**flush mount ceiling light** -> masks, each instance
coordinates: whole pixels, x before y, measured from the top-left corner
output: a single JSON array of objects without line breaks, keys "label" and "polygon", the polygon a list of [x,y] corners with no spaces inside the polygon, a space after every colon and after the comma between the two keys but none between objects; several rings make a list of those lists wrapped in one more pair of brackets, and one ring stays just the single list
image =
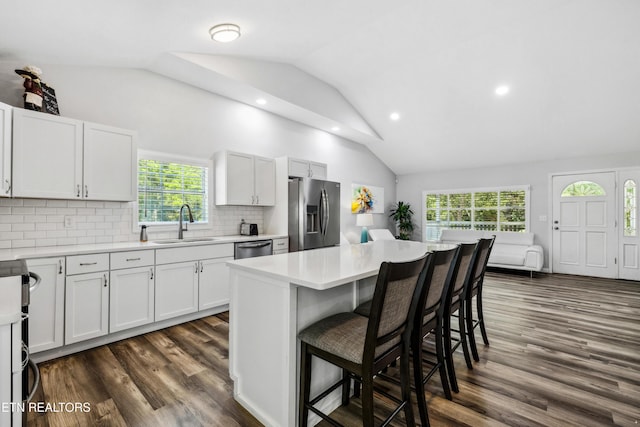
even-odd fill
[{"label": "flush mount ceiling light", "polygon": [[336,132],[340,130],[340,127],[336,126],[334,126],[330,129],[335,132]]},{"label": "flush mount ceiling light", "polygon": [[212,40],[225,43],[233,41],[240,37],[240,26],[233,24],[228,23],[217,25],[209,29],[210,37],[211,35]]},{"label": "flush mount ceiling light", "polygon": [[394,112],[390,114],[390,119],[394,121],[395,121],[399,120],[400,116],[400,114],[396,112]]},{"label": "flush mount ceiling light", "polygon": [[262,105],[266,105],[267,101],[263,98],[258,98],[256,101],[257,104]]},{"label": "flush mount ceiling light", "polygon": [[510,90],[509,86],[505,85],[501,85],[497,87],[496,86],[495,93],[498,96],[504,96],[508,94]]}]

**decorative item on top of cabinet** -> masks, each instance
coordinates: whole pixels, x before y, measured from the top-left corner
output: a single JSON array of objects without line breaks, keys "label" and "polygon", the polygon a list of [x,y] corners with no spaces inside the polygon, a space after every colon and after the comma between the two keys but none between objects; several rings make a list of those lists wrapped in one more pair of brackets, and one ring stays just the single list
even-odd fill
[{"label": "decorative item on top of cabinet", "polygon": [[12,113],[13,107],[4,103],[0,103],[0,178],[2,181],[0,184],[0,197],[11,197],[11,179],[12,133]]},{"label": "decorative item on top of cabinet", "polygon": [[137,169],[137,137],[135,132],[58,116],[15,108],[13,114],[13,196],[41,198],[131,201],[136,199]]},{"label": "decorative item on top of cabinet", "polygon": [[66,258],[67,264],[65,299],[65,345],[70,344],[105,335],[108,333],[109,301],[109,254],[104,253],[100,254],[94,254],[70,256]]},{"label": "decorative item on top of cabinet", "polygon": [[300,159],[288,158],[288,175],[291,177],[299,177],[325,180],[327,177],[327,164]]},{"label": "decorative item on top of cabinet", "polygon": [[216,205],[238,205],[261,206],[273,206],[275,202],[275,160],[268,158],[241,153],[226,151],[216,153],[214,157],[215,167],[215,180],[216,192],[215,197]]},{"label": "decorative item on top of cabinet", "polygon": [[35,353],[63,346],[64,332],[65,273],[65,257],[60,257],[27,260],[28,269],[42,277],[39,285],[30,291],[29,320],[29,349],[31,353]]}]

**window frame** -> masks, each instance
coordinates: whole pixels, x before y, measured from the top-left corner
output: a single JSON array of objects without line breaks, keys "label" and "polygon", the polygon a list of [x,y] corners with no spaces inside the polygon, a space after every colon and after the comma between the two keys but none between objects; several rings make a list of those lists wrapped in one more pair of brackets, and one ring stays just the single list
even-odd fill
[{"label": "window frame", "polygon": [[[511,186],[489,187],[463,188],[440,190],[423,190],[421,202],[422,209],[421,232],[423,241],[427,241],[427,214],[426,199],[427,195],[438,194],[446,194],[448,195],[455,194],[494,192],[500,193],[506,191],[525,191],[525,218],[524,222],[525,228],[522,232],[530,232],[530,222],[531,208],[530,204],[531,198],[531,193],[530,185],[509,185]],[[499,232],[512,233],[520,233],[515,231],[500,231],[500,206],[498,201],[497,224]],[[474,202],[470,209],[471,212],[477,209]],[[446,228],[441,226],[441,230]],[[470,222],[473,225],[475,221]]]},{"label": "window frame", "polygon": [[138,190],[138,166],[140,160],[151,160],[184,164],[208,168],[207,191],[207,201],[208,217],[206,222],[200,222],[187,225],[190,230],[205,230],[212,229],[213,199],[213,158],[204,159],[162,152],[139,149],[136,162],[136,198],[133,204],[132,214],[133,218],[132,225],[133,232],[139,231],[141,225],[146,225],[155,232],[163,232],[176,231],[179,221],[160,223],[140,222],[138,216],[139,201]]}]

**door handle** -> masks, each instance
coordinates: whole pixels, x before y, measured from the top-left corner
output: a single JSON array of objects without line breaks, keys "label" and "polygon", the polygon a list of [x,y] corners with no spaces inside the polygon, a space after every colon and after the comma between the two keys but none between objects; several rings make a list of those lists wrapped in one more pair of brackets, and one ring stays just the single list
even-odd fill
[{"label": "door handle", "polygon": [[103,275],[104,281],[104,287],[107,287],[108,283],[107,279],[107,275],[105,274]]},{"label": "door handle", "polygon": [[150,270],[150,280],[153,280],[154,278],[153,267],[151,267]]},{"label": "door handle", "polygon": [[555,226],[557,227],[554,227],[554,230],[559,230],[559,227]]},{"label": "door handle", "polygon": [[11,190],[11,185],[9,180],[7,179],[5,179],[5,182],[7,186],[7,188],[5,192],[5,194],[9,194]]},{"label": "door handle", "polygon": [[88,197],[88,187],[87,185],[83,186],[85,187],[85,198]]}]

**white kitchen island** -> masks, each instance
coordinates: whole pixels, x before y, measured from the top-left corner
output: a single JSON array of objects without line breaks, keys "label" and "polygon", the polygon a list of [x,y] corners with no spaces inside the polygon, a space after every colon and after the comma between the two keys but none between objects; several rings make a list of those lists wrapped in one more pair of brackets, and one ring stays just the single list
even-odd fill
[{"label": "white kitchen island", "polygon": [[[315,321],[333,314],[353,310],[359,302],[371,297],[380,265],[384,261],[398,262],[416,259],[426,252],[450,248],[456,246],[406,241],[383,240],[364,244],[348,245],[263,257],[229,261],[231,294],[230,305],[229,365],[231,378],[234,382],[234,398],[267,426],[297,426],[299,345],[297,333]],[[313,364],[312,395],[336,381],[342,375],[337,368],[314,357]],[[324,400],[320,408],[329,412],[341,405],[339,389]]]}]

